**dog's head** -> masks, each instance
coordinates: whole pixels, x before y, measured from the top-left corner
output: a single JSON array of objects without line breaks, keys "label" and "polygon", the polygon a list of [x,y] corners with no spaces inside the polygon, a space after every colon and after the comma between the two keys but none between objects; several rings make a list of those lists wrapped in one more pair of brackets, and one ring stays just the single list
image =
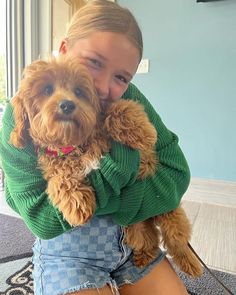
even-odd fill
[{"label": "dog's head", "polygon": [[17,147],[23,147],[26,145],[28,136],[31,136],[35,144],[42,146],[53,146],[60,147],[68,145],[83,145],[92,134],[97,123],[97,119],[100,112],[99,100],[96,93],[92,79],[85,66],[82,66],[78,58],[65,58],[61,57],[47,62],[45,61],[35,61],[24,70],[24,77],[21,82],[17,95],[11,100],[14,108],[15,123],[15,127],[11,135],[11,143]]}]

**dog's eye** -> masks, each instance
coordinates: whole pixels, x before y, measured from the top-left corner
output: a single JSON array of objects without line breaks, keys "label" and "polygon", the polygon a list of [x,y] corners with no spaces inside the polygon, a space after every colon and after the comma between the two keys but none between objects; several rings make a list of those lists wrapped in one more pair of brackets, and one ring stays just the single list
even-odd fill
[{"label": "dog's eye", "polygon": [[77,97],[81,97],[82,95],[82,90],[78,87],[76,88],[75,88],[74,92]]},{"label": "dog's eye", "polygon": [[44,95],[49,96],[51,96],[54,90],[53,86],[51,85],[47,85],[44,89]]}]

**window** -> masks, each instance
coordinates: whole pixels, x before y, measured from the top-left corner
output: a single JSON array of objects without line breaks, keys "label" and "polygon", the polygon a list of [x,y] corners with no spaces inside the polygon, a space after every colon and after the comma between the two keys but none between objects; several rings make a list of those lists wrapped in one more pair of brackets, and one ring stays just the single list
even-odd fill
[{"label": "window", "polygon": [[[1,2],[0,0],[0,128],[2,124],[2,118],[6,103],[6,0],[2,0]],[[3,188],[3,173],[0,167],[0,190],[4,189]]]},{"label": "window", "polygon": [[2,115],[5,107],[6,101],[6,2],[7,1],[4,0],[0,1],[0,125],[1,123]]}]

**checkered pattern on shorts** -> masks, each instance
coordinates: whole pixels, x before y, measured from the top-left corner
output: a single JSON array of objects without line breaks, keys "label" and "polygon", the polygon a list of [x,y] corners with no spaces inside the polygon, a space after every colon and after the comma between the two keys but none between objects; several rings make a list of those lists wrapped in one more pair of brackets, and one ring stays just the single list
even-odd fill
[{"label": "checkered pattern on shorts", "polygon": [[101,288],[108,284],[115,286],[120,285],[128,280],[133,282],[139,279],[149,271],[149,267],[141,269],[134,266],[132,260],[132,250],[124,244],[123,239],[124,234],[122,228],[114,223],[108,215],[104,217],[93,217],[87,224],[83,225],[50,240],[45,240],[37,239],[33,249],[34,251],[33,261],[34,265],[34,281],[35,295],[54,295],[65,294],[69,292],[93,288]]}]

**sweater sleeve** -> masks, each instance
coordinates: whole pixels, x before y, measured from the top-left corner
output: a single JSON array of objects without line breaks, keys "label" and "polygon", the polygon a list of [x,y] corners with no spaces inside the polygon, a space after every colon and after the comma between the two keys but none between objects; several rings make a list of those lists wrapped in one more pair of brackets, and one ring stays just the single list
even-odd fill
[{"label": "sweater sleeve", "polygon": [[121,190],[128,185],[132,185],[132,183],[136,180],[140,162],[140,156],[139,152],[127,146],[120,143],[114,141],[112,143],[110,153],[107,153],[102,159],[100,164],[100,168],[91,172],[89,176],[89,180],[95,191],[96,195],[97,206],[95,214],[98,215],[104,215],[113,213],[119,210],[120,204],[120,198]]},{"label": "sweater sleeve", "polygon": [[37,166],[37,158],[32,143],[29,143],[24,149],[17,149],[9,143],[10,134],[14,127],[13,108],[9,103],[3,116],[2,129],[0,135],[0,148],[1,164],[4,171],[4,178],[5,198],[10,207],[20,215],[33,234],[43,239],[50,239],[66,231],[71,228],[68,223],[64,220],[62,215],[49,201],[45,192],[46,188],[46,182],[43,178],[41,172]]},{"label": "sweater sleeve", "polygon": [[135,100],[143,104],[150,120],[157,130],[158,136],[156,147],[156,151],[158,156],[159,162],[156,173],[155,175],[144,180],[137,180],[131,185],[126,186],[122,191],[121,196],[121,204],[120,208],[113,216],[114,220],[121,225],[126,225],[138,222],[144,220],[153,216],[162,214],[170,211],[178,207],[182,197],[188,187],[190,180],[190,173],[188,165],[178,143],[178,137],[172,132],[166,128],[161,119],[154,109],[145,97],[132,83],[122,98]]},{"label": "sweater sleeve", "polygon": [[[5,198],[10,207],[22,217],[26,224],[33,234],[43,239],[50,239],[61,234],[66,231],[70,230],[71,226],[65,221],[60,211],[52,205],[45,191],[47,184],[37,166],[37,157],[33,145],[30,141],[24,149],[17,149],[9,143],[10,134],[14,127],[14,118],[12,105],[8,104],[3,117],[2,128],[0,135],[0,148],[1,164],[5,174]],[[139,153],[134,150],[115,142],[113,142],[111,152],[105,155],[101,161],[100,168],[92,172],[90,176],[90,180],[96,191],[97,203],[97,212],[101,214],[106,214],[115,212],[120,207],[120,192],[123,187],[135,180],[139,165]]]}]

